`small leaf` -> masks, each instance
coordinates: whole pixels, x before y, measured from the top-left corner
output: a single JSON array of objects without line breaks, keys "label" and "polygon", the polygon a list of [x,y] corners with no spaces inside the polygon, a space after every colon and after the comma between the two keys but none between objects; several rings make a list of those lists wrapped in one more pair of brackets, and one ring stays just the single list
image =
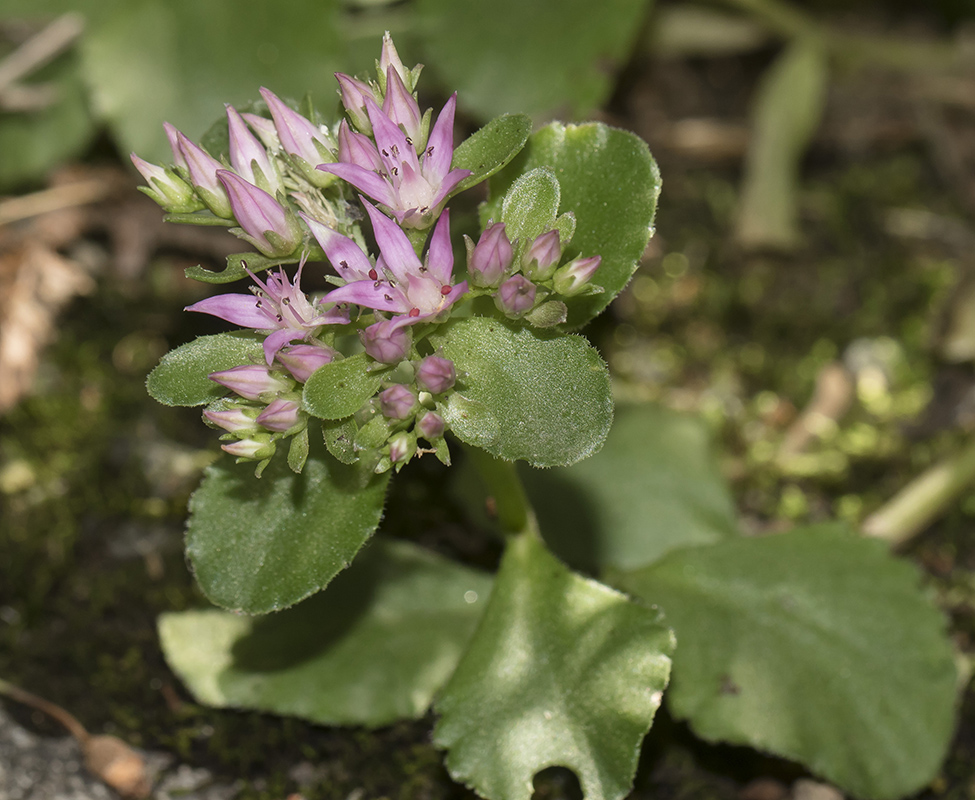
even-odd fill
[{"label": "small leaf", "polygon": [[368,371],[367,367],[372,363],[365,354],[359,353],[348,358],[326,364],[314,372],[305,384],[303,404],[306,411],[315,416],[328,420],[339,420],[354,414],[376,393],[382,381],[383,370]]},{"label": "small leaf", "polygon": [[[600,313],[626,285],[634,272],[651,236],[660,183],[659,171],[645,143],[634,134],[597,123],[576,126],[553,123],[531,136],[522,157],[491,180],[492,199],[504,196],[509,185],[520,175],[540,167],[548,167],[557,176],[561,192],[561,208],[575,215],[576,229],[565,255],[565,260],[579,255],[586,256],[601,255],[602,263],[593,280],[606,290],[601,294],[568,298],[568,329],[578,328]],[[497,205],[493,200],[482,212],[482,223]]]},{"label": "small leaf", "polygon": [[515,250],[515,263],[517,264],[523,251],[538,235],[552,229],[555,224],[561,196],[559,182],[552,171],[547,168],[539,168],[522,175],[510,188],[504,197],[501,210],[501,220],[506,224],[505,233],[512,242],[518,241]]},{"label": "small leaf", "polygon": [[294,472],[300,474],[308,457],[309,449],[309,439],[308,428],[306,427],[292,437],[288,453],[288,466]]},{"label": "small leaf", "polygon": [[460,440],[507,460],[523,459],[537,466],[570,465],[600,449],[612,421],[613,406],[606,364],[584,338],[523,329],[516,330],[494,319],[476,317],[451,323],[432,339],[455,364],[463,379],[441,408],[450,429]]},{"label": "small leaf", "polygon": [[587,800],[616,800],[627,795],[636,769],[641,741],[649,729],[667,683],[675,640],[656,612],[603,585],[570,572],[533,537],[523,536],[510,540],[484,618],[452,678],[437,701],[434,709],[441,715],[434,732],[435,743],[448,750],[446,764],[453,777],[493,800],[530,800],[533,777],[539,771],[554,764],[575,770]]},{"label": "small leaf", "polygon": [[453,156],[452,168],[467,169],[474,173],[462,181],[455,190],[455,193],[474,186],[497,172],[509,163],[524,146],[531,132],[532,124],[530,118],[522,114],[505,114],[493,119],[457,147]]},{"label": "small leaf", "polygon": [[167,660],[198,701],[214,707],[245,708],[304,718],[320,724],[384,726],[400,719],[417,718],[427,712],[433,696],[451,675],[484,610],[492,587],[490,577],[404,542],[376,538],[326,590],[270,618],[252,618],[214,609],[163,614],[159,620],[160,640]]},{"label": "small leaf", "polygon": [[617,406],[613,425],[602,451],[573,467],[550,470],[521,470],[545,538],[556,553],[571,565],[596,573],[607,567],[631,570],[647,565],[673,549],[715,542],[737,533],[736,511],[729,490],[711,454],[708,432],[700,420],[653,404]]},{"label": "small leaf", "polygon": [[274,458],[259,481],[254,476],[252,463],[231,464],[226,457],[207,469],[202,483],[191,498],[185,550],[201,587],[211,602],[228,609],[259,615],[291,606],[327,585],[336,574],[346,567],[377,526],[381,516],[387,477],[375,477],[363,488],[358,470],[333,460],[318,443],[311,443],[311,453],[300,476],[290,471],[284,458]]},{"label": "small leaf", "polygon": [[351,417],[335,421],[331,420],[322,422],[325,445],[331,455],[344,464],[353,464],[359,459],[355,449],[355,438],[358,429],[354,420]]},{"label": "small leaf", "polygon": [[[220,273],[208,270],[199,265],[186,268],[183,273],[188,278],[211,284],[225,284],[248,277],[248,272],[257,274],[273,267],[288,264],[297,263],[299,259],[292,256],[281,258],[269,258],[255,251],[231,255],[227,257],[226,267]],[[313,254],[309,256],[312,260],[319,260],[320,256]]]},{"label": "small leaf", "polygon": [[172,406],[194,406],[206,404],[226,394],[228,389],[208,379],[210,373],[248,364],[263,363],[262,337],[255,333],[239,331],[239,332],[202,336],[167,353],[149,375],[146,383],[148,392],[158,402]]},{"label": "small leaf", "polygon": [[662,607],[680,642],[668,704],[676,717],[688,720],[696,733],[707,739],[751,746],[805,763],[810,769],[855,796],[890,800],[914,793],[934,778],[952,736],[957,676],[943,616],[918,589],[918,574],[911,564],[891,557],[884,543],[857,537],[837,525],[809,527],[767,537],[730,539],[716,544],[676,551],[646,569],[617,575],[614,583]]}]

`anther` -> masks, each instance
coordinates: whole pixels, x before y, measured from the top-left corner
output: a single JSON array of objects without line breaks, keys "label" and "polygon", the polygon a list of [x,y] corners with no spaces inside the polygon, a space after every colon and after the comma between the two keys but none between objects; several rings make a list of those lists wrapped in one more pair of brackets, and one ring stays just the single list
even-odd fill
[{"label": "anther", "polygon": [[368,275],[369,278],[374,281],[378,280],[378,274],[376,269],[374,268],[373,268],[369,270]]},{"label": "anther", "polygon": [[412,318],[418,317],[420,315],[420,311],[418,308],[414,307],[408,312],[408,316]]},{"label": "anther", "polygon": [[444,296],[445,296],[451,293],[452,287],[445,285],[441,287],[440,293]]}]

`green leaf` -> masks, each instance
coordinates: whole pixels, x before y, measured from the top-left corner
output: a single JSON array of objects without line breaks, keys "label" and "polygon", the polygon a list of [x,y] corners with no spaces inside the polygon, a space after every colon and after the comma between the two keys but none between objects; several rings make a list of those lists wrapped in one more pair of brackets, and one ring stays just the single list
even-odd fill
[{"label": "green leaf", "polygon": [[596,452],[605,440],[612,420],[613,406],[606,364],[584,338],[523,329],[517,330],[491,318],[476,317],[451,323],[431,338],[455,364],[462,381],[440,409],[451,430],[460,440],[507,460],[523,459],[537,466],[562,466],[571,464]]},{"label": "green leaf", "polygon": [[707,739],[748,745],[802,762],[813,771],[857,797],[891,799],[915,793],[936,775],[953,731],[956,673],[944,618],[918,588],[918,573],[909,563],[893,558],[883,543],[853,536],[839,525],[809,527],[767,537],[731,539],[713,545],[677,551],[644,570],[617,575],[616,584],[663,608],[680,641],[668,703],[676,718],[687,719],[696,733]]},{"label": "green leaf", "polygon": [[6,111],[0,115],[0,151],[5,155],[0,160],[0,188],[9,188],[21,183],[42,177],[48,169],[79,154],[92,138],[95,128],[89,112],[86,94],[78,73],[78,60],[75,54],[68,53],[32,76],[31,85],[48,84],[53,94],[51,105],[40,109],[16,113]]},{"label": "green leaf", "polygon": [[202,590],[213,603],[227,609],[259,615],[291,606],[327,585],[345,567],[376,528],[381,517],[387,476],[376,476],[363,488],[358,469],[337,462],[315,441],[301,475],[294,474],[280,455],[272,460],[261,479],[255,479],[253,463],[231,464],[226,457],[207,469],[203,480],[191,499],[185,550]]},{"label": "green leaf", "polygon": [[753,133],[746,162],[736,234],[743,244],[754,247],[795,248],[801,240],[798,224],[798,195],[799,165],[824,113],[828,84],[828,59],[823,47],[817,42],[798,39],[787,47],[767,71],[758,92],[752,117]]},{"label": "green leaf", "polygon": [[354,464],[358,459],[355,447],[355,440],[358,429],[354,420],[350,417],[345,419],[324,421],[322,425],[325,445],[331,455],[344,464]]},{"label": "green leaf", "polygon": [[558,764],[576,771],[586,800],[614,800],[626,796],[636,770],[641,741],[650,727],[667,682],[674,642],[672,633],[661,623],[658,613],[607,587],[568,571],[534,537],[524,536],[510,540],[484,618],[452,678],[434,706],[441,717],[434,731],[435,743],[448,749],[446,764],[453,777],[493,800],[530,800],[533,776],[544,768]]},{"label": "green leaf", "polygon": [[[491,198],[501,198],[517,176],[540,167],[550,168],[558,178],[561,194],[561,208],[574,214],[576,221],[575,233],[565,254],[565,260],[577,256],[601,255],[602,263],[593,280],[605,289],[601,294],[568,298],[568,329],[578,328],[600,313],[626,285],[634,272],[651,236],[660,183],[659,171],[645,143],[634,134],[597,123],[576,126],[554,123],[533,134],[522,158],[491,180]],[[482,223],[490,215],[497,217],[497,199],[482,210]]]},{"label": "green leaf", "polygon": [[367,371],[367,367],[374,363],[362,352],[348,358],[326,364],[314,372],[305,384],[303,402],[305,410],[317,417],[328,420],[339,420],[354,414],[376,393],[382,381],[384,370]]},{"label": "green leaf", "polygon": [[501,219],[505,224],[505,233],[512,242],[518,241],[515,247],[514,263],[520,263],[521,254],[537,236],[552,229],[555,223],[559,207],[561,194],[559,183],[552,170],[544,167],[535,169],[521,176],[510,188],[503,199],[501,211]]},{"label": "green leaf", "polygon": [[[248,277],[248,271],[257,274],[273,267],[286,264],[297,263],[298,259],[292,256],[281,258],[270,258],[254,251],[227,256],[226,266],[222,271],[216,272],[206,269],[199,265],[186,268],[184,271],[185,277],[207,283],[216,284],[228,283]],[[313,252],[309,257],[315,260],[317,255]]]},{"label": "green leaf", "polygon": [[569,468],[549,470],[521,470],[544,536],[554,551],[571,565],[596,573],[609,566],[629,571],[649,564],[673,549],[715,542],[737,533],[736,510],[729,491],[711,455],[708,433],[701,420],[653,404],[617,406],[613,426],[602,450],[591,458]]},{"label": "green leaf", "polygon": [[520,0],[495,0],[489,3],[460,3],[455,0],[420,0],[417,5],[417,29],[423,31],[425,51],[422,60],[449,86],[457,88],[462,105],[486,119],[516,108],[538,119],[571,116],[581,118],[604,104],[616,83],[615,71],[628,61],[649,5],[647,0],[608,0],[596,7],[586,0],[560,0],[556,2],[524,2]]},{"label": "green leaf", "polygon": [[163,614],[159,621],[160,640],[167,661],[199,702],[212,706],[253,709],[304,718],[320,724],[383,726],[403,718],[418,718],[426,712],[434,695],[451,675],[484,610],[491,588],[491,578],[405,542],[378,539],[365,548],[352,565],[324,591],[272,617],[253,618],[215,610]]},{"label": "green leaf", "polygon": [[248,364],[263,363],[262,336],[251,332],[240,331],[231,333],[202,336],[167,353],[149,375],[146,382],[148,393],[158,402],[172,406],[194,406],[206,404],[226,394],[228,389],[208,379],[210,373]]},{"label": "green leaf", "polygon": [[470,188],[496,173],[510,162],[524,146],[533,127],[530,118],[522,114],[505,114],[493,119],[457,147],[453,154],[452,168],[467,169],[474,173],[459,184],[454,193]]}]

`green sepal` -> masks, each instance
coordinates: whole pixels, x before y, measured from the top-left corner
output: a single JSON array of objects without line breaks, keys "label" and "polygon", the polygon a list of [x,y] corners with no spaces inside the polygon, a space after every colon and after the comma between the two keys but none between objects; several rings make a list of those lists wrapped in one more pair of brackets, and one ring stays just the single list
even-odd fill
[{"label": "green sepal", "polygon": [[292,436],[288,454],[288,465],[291,470],[297,474],[301,473],[306,462],[309,452],[309,439],[308,426]]}]

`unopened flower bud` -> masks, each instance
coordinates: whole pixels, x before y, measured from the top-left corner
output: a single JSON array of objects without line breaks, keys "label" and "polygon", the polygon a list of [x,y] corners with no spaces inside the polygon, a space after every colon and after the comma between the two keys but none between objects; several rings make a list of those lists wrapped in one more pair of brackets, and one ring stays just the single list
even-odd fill
[{"label": "unopened flower bud", "polygon": [[575,259],[568,264],[558,269],[553,277],[553,288],[555,292],[567,297],[580,293],[589,283],[593,275],[599,267],[601,262],[601,257],[597,256]]},{"label": "unopened flower bud", "polygon": [[260,365],[244,365],[226,370],[209,373],[209,379],[230,389],[242,397],[251,400],[260,400],[262,395],[275,394],[291,390],[294,386],[291,382],[270,371],[265,367]]},{"label": "unopened flower bud", "polygon": [[260,140],[267,150],[274,152],[281,149],[281,144],[273,120],[252,113],[242,112],[241,115]]},{"label": "unopened flower bud", "polygon": [[223,165],[178,131],[176,135],[179,149],[183,156],[190,180],[198,195],[212,212],[217,216],[227,219],[233,218],[233,212],[227,192],[217,177],[217,172],[224,169]]},{"label": "unopened flower bud", "polygon": [[275,442],[271,440],[270,435],[258,433],[248,438],[220,445],[224,451],[241,459],[256,460],[262,460],[272,457],[276,448]]},{"label": "unopened flower bud", "polygon": [[495,303],[498,308],[509,317],[518,318],[522,316],[532,309],[535,303],[536,289],[535,285],[521,274],[516,274],[504,281],[495,296]]},{"label": "unopened flower bud", "polygon": [[432,411],[427,411],[418,420],[416,426],[416,430],[418,434],[428,441],[431,442],[442,437],[445,429],[445,423],[441,415]]},{"label": "unopened flower bud", "polygon": [[380,173],[384,168],[376,148],[369,137],[353,131],[345,119],[340,124],[338,136],[338,158],[339,162],[358,164]]},{"label": "unopened flower bud", "polygon": [[392,437],[389,442],[390,452],[389,456],[390,460],[393,464],[405,464],[416,454],[417,448],[416,436],[405,432],[400,432]]},{"label": "unopened flower bud", "polygon": [[278,352],[276,358],[298,382],[305,383],[318,368],[335,360],[336,351],[324,345],[299,344]]},{"label": "unopened flower bud", "polygon": [[172,152],[175,166],[179,169],[186,171],[188,170],[187,163],[178,142],[179,132],[174,126],[167,122],[163,122],[163,126],[167,136]]},{"label": "unopened flower bud", "polygon": [[232,106],[226,105],[229,136],[229,153],[231,164],[235,172],[245,181],[259,187],[273,196],[285,190],[276,164],[269,158],[266,148],[250,130],[241,115]]},{"label": "unopened flower bud", "polygon": [[263,412],[257,417],[256,421],[268,430],[276,432],[284,432],[295,426],[299,419],[300,414],[298,403],[292,400],[277,398],[271,402]]},{"label": "unopened flower bud", "polygon": [[282,257],[292,254],[301,242],[302,234],[294,212],[283,206],[270,194],[248,182],[229,170],[218,170],[217,176],[229,197],[233,215],[243,232],[240,236],[249,242],[263,254],[271,258]]},{"label": "unopened flower bud", "polygon": [[392,320],[385,320],[374,324],[361,331],[359,335],[367,354],[377,361],[387,364],[397,364],[403,360],[409,352],[412,340],[412,333],[408,326],[395,327]]},{"label": "unopened flower bud", "polygon": [[416,395],[406,386],[402,384],[394,384],[394,385],[380,393],[379,397],[381,410],[384,416],[390,419],[405,420],[411,416],[418,404]]},{"label": "unopened flower bud", "polygon": [[203,413],[204,417],[211,423],[231,433],[243,433],[258,430],[255,421],[259,410],[247,406],[233,405],[233,406],[217,409],[206,409]]},{"label": "unopened flower bud", "polygon": [[331,151],[334,147],[330,135],[301,114],[291,108],[266,88],[261,88],[260,91],[272,115],[278,139],[283,150],[297,162],[303,175],[316,186],[325,187],[334,181],[334,177],[315,168],[320,164],[334,161]]},{"label": "unopened flower bud", "polygon": [[554,274],[562,255],[562,249],[558,230],[553,229],[538,236],[525,251],[522,257],[522,267],[524,274],[536,281],[546,280]]},{"label": "unopened flower bud", "polygon": [[359,131],[368,136],[372,136],[372,126],[366,108],[366,98],[376,99],[371,88],[363,82],[343,73],[336,73],[335,76],[339,84],[340,97],[352,123]]},{"label": "unopened flower bud", "polygon": [[470,249],[468,259],[468,272],[472,284],[479,287],[495,287],[499,285],[505,273],[511,265],[513,254],[512,246],[505,232],[505,223],[495,223],[486,229],[481,235],[476,246]]},{"label": "unopened flower bud", "polygon": [[145,187],[137,187],[166,211],[172,213],[189,213],[202,209],[204,205],[196,196],[191,185],[178,176],[173,170],[149,163],[132,153],[130,157],[134,165],[149,185]]},{"label": "unopened flower bud", "polygon": [[424,358],[416,368],[415,377],[417,385],[421,390],[436,394],[440,394],[447,391],[454,386],[456,379],[456,372],[454,364],[451,360],[435,355],[431,355]]},{"label": "unopened flower bud", "polygon": [[[394,69],[407,88],[411,93],[415,88],[416,79],[419,71],[407,69],[401,59],[388,31],[384,35],[382,48],[377,70],[381,82],[387,78],[390,66]],[[381,88],[386,92],[388,87],[384,84]]]},{"label": "unopened flower bud", "polygon": [[394,68],[390,66],[387,72],[387,79],[385,89],[385,96],[382,108],[383,112],[394,124],[401,126],[407,137],[417,151],[422,152],[426,144],[426,133],[423,129],[423,118],[416,100]]}]

